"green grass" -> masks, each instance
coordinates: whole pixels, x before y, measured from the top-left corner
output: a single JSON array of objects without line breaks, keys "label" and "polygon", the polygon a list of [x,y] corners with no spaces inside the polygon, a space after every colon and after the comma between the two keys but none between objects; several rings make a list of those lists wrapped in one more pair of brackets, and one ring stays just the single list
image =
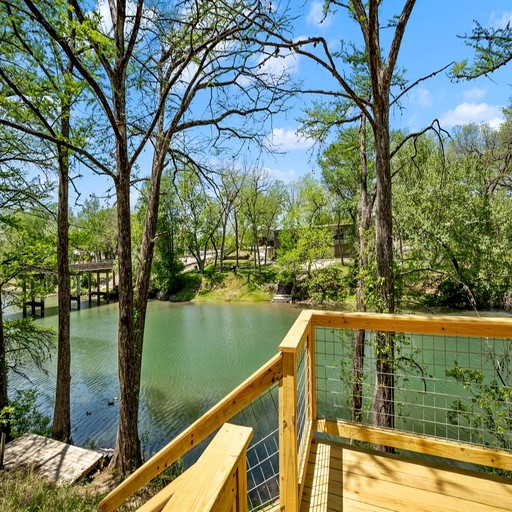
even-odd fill
[{"label": "green grass", "polygon": [[97,505],[104,495],[97,493],[82,486],[58,486],[47,481],[30,470],[17,469],[17,470],[0,472],[0,509],[4,512],[81,512],[97,510]]},{"label": "green grass", "polygon": [[[76,484],[59,486],[49,481],[30,468],[22,467],[15,470],[0,471],[0,512],[88,512],[97,511],[99,502],[114,488],[122,481],[117,477],[113,471],[107,469],[95,475],[93,479],[80,482]],[[181,459],[145,486],[124,504],[118,508],[116,512],[131,512],[136,510],[180,474],[184,469]]]},{"label": "green grass", "polygon": [[202,275],[196,271],[186,273],[183,277],[183,288],[173,296],[177,301],[212,302],[266,302],[272,300],[273,294],[268,284],[276,281],[276,270],[269,268],[264,268],[260,273],[252,268],[238,268],[235,274],[232,270],[227,270],[221,273],[211,268],[207,268]]}]

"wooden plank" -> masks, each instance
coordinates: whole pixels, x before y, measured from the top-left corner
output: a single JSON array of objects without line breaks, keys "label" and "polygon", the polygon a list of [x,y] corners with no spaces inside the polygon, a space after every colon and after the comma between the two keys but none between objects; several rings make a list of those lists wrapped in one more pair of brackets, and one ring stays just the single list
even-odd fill
[{"label": "wooden plank", "polygon": [[25,434],[6,445],[5,456],[5,466],[9,469],[24,465],[36,468],[38,472],[54,482],[69,484],[77,481],[89,473],[103,461],[103,454],[57,441],[34,434]]},{"label": "wooden plank", "polygon": [[435,334],[439,335],[502,338],[512,338],[512,318],[481,318],[454,316],[401,315],[369,313],[352,313],[317,311],[311,311],[311,322],[313,327],[319,326],[332,328],[361,329],[377,331]]},{"label": "wooden plank", "polygon": [[[226,512],[231,510],[236,498],[237,479],[246,477],[245,452],[253,434],[252,428],[228,424],[225,424],[218,433],[193,467],[187,470],[169,501],[164,508],[164,512],[204,512],[214,510],[220,512]],[[244,504],[246,504],[246,494],[244,494]],[[244,510],[237,507],[235,510]],[[243,476],[238,474],[243,472]]]},{"label": "wooden plank", "polygon": [[460,461],[480,465],[485,465],[508,470],[512,470],[512,452],[479,446],[472,445],[467,443],[439,439],[391,430],[353,424],[337,421],[331,421],[322,419],[317,421],[317,432],[333,434],[341,437],[411,451]]},{"label": "wooden plank", "polygon": [[296,352],[283,352],[282,369],[283,375],[279,385],[279,461],[280,501],[283,511],[296,512],[299,507],[298,469],[297,424],[297,375]]},{"label": "wooden plank", "polygon": [[312,315],[312,311],[308,310],[303,310],[292,326],[279,346],[279,350],[282,352],[294,352],[298,353],[302,348],[303,345],[306,340],[307,335],[310,330],[310,324]]},{"label": "wooden plank", "polygon": [[473,512],[484,512],[512,510],[512,482],[482,474],[400,457],[370,451],[347,446],[332,446],[328,444],[314,442],[311,451],[301,512],[328,512],[354,510],[384,511],[384,510],[424,512],[467,510]]},{"label": "wooden plank", "polygon": [[484,474],[467,471],[459,468],[438,465],[417,460],[410,460],[400,457],[382,454],[377,457],[373,454],[355,450],[351,449],[343,449],[343,454],[339,453],[339,465],[343,464],[343,471],[362,476],[370,476],[383,482],[390,482],[411,488],[411,493],[417,488],[433,489],[440,495],[444,495],[493,507],[500,506],[504,503],[512,503],[512,481],[507,481]]},{"label": "wooden plank", "polygon": [[[161,512],[164,507],[175,493],[180,483],[183,479],[186,472],[184,472],[167,485],[143,505],[137,509],[137,512]],[[191,469],[192,465],[189,469]]]},{"label": "wooden plank", "polygon": [[104,512],[110,512],[116,508],[143,486],[222,425],[274,384],[282,378],[282,354],[277,354],[239,386],[215,405],[205,414],[197,420],[180,434],[170,443],[157,453],[104,498],[98,507]]}]

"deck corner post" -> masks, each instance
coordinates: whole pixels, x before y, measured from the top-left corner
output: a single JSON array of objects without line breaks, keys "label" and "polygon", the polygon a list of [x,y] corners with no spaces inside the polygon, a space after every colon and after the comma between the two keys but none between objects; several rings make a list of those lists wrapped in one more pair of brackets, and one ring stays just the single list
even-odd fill
[{"label": "deck corner post", "polygon": [[299,508],[297,432],[297,380],[296,357],[295,351],[282,352],[283,376],[279,385],[279,463],[280,485],[280,510],[284,512],[297,512]]}]

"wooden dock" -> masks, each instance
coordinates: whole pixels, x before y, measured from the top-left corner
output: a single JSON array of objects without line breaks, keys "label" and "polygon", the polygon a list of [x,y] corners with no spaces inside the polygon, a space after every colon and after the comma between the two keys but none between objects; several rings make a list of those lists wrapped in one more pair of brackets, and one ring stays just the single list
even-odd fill
[{"label": "wooden dock", "polygon": [[26,434],[5,445],[4,468],[13,469],[21,466],[30,467],[50,480],[59,484],[73,484],[88,474],[103,462],[104,454],[94,451],[74,446],[34,434]]}]

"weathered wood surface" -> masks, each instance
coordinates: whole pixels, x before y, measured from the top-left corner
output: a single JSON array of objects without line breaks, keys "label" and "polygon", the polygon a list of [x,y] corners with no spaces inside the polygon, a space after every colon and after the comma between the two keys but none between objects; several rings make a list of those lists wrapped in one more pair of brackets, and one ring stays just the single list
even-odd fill
[{"label": "weathered wood surface", "polygon": [[72,484],[88,474],[102,463],[104,455],[98,452],[67,444],[34,434],[26,434],[6,444],[4,463],[5,469],[11,469],[21,466],[29,466],[50,480],[59,484]]},{"label": "weathered wood surface", "polygon": [[446,511],[496,512],[512,510],[512,482],[476,473],[395,456],[382,454],[340,445],[330,445],[315,441],[312,446],[302,503],[300,512],[395,511],[431,512]]}]

